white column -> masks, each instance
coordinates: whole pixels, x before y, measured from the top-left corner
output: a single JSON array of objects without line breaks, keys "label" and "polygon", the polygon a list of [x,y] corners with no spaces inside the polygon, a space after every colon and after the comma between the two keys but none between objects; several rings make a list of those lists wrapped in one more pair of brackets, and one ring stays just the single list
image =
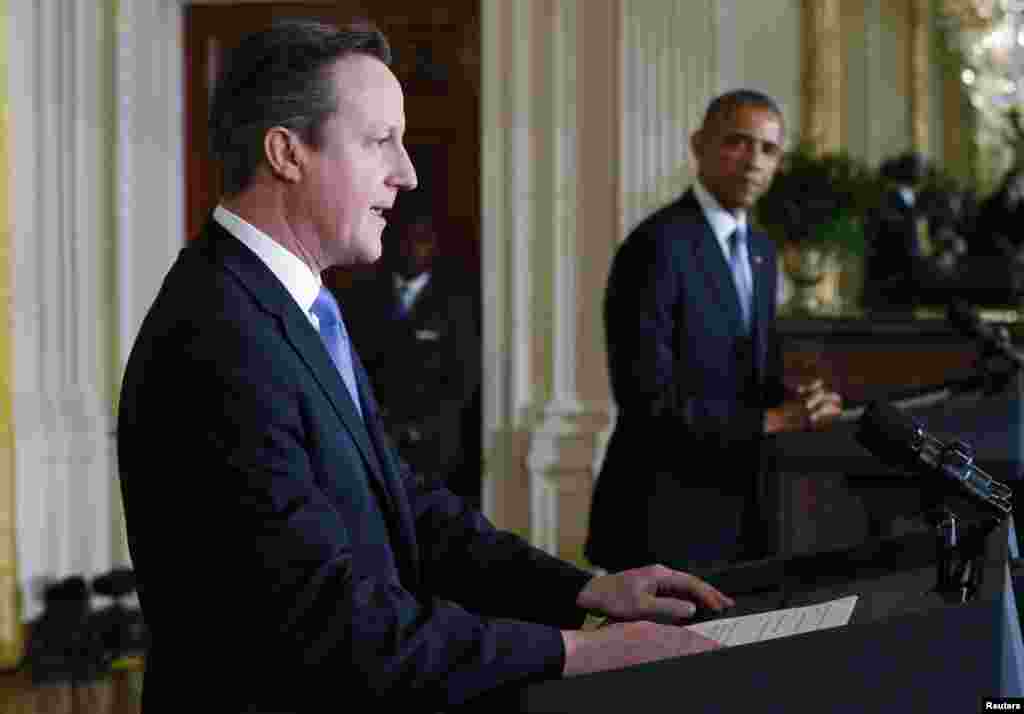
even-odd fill
[{"label": "white column", "polygon": [[184,168],[182,47],[183,0],[118,0],[116,75],[117,118],[118,314],[119,355],[118,374],[123,370],[143,318],[153,301],[163,279],[184,243]]},{"label": "white column", "polygon": [[[118,385],[142,321],[166,274],[185,241],[182,42],[183,0],[119,0],[116,28],[115,85],[116,113],[116,204],[117,208],[116,279],[117,348],[114,368]],[[130,563],[119,486],[114,496],[115,560],[120,563]]]},{"label": "white column", "polygon": [[710,0],[622,0],[621,74],[622,78],[621,128],[622,208],[620,239],[641,219],[679,194],[692,180],[695,170],[689,147],[690,136],[699,126],[707,104],[723,83],[731,87],[734,80],[728,78],[738,72],[734,46],[721,33],[730,32],[732,4]]},{"label": "white column", "polygon": [[545,26],[537,28],[547,45],[537,56],[544,58],[547,69],[537,94],[545,99],[544,123],[538,139],[546,145],[537,166],[538,197],[534,204],[540,213],[535,238],[537,292],[547,300],[547,309],[534,312],[550,316],[537,322],[537,333],[544,335],[543,364],[538,365],[545,400],[538,424],[532,430],[528,457],[531,503],[531,533],[535,544],[568,559],[581,561],[601,437],[611,418],[600,315],[607,272],[618,226],[618,176],[617,145],[618,69],[615,49],[618,44],[618,0],[562,1],[550,4]]},{"label": "white column", "polygon": [[532,420],[528,410],[532,404],[529,265],[533,186],[531,173],[534,153],[531,131],[533,47],[537,39],[531,25],[535,2],[528,1],[481,0],[482,53],[481,227],[483,286],[483,437],[484,453],[483,510],[498,526],[529,536],[529,488],[524,467],[528,434],[523,425]]},{"label": "white column", "polygon": [[110,568],[112,561],[113,468],[111,464],[109,344],[113,332],[109,290],[114,226],[110,186],[112,150],[110,114],[112,47],[111,12],[106,3],[14,3],[9,6],[10,77],[11,107],[11,192],[13,290],[15,469],[19,577],[24,589],[24,619],[38,614],[37,582],[73,574],[91,576]]},{"label": "white column", "polygon": [[580,557],[600,436],[608,421],[608,392],[600,314],[604,280],[618,228],[618,0],[532,0],[513,3],[483,1],[483,224],[484,298],[485,512],[500,526],[521,532],[543,548],[571,559]]},{"label": "white column", "polygon": [[590,497],[613,415],[606,365],[602,309],[608,271],[616,245],[639,218],[679,193],[691,179],[688,142],[716,85],[717,3],[674,0],[525,0],[513,3],[483,0],[483,196],[485,443],[485,511],[498,525],[526,533],[535,544],[569,559],[579,560],[586,534]]}]

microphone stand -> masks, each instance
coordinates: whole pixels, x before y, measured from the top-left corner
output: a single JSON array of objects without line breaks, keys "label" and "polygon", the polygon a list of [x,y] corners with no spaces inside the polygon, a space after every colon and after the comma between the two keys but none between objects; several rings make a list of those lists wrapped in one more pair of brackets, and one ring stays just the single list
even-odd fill
[{"label": "microphone stand", "polygon": [[939,595],[946,603],[962,604],[972,600],[981,584],[982,569],[977,561],[984,555],[985,538],[1000,521],[996,518],[978,526],[976,532],[965,531],[960,517],[947,503],[941,503],[926,515],[934,531],[936,547],[936,582],[932,591]]},{"label": "microphone stand", "polygon": [[[906,440],[911,470],[926,465],[928,473],[942,477],[934,488],[926,491],[927,506],[924,510],[925,519],[931,526],[934,533],[936,549],[936,582],[933,591],[948,603],[961,604],[973,599],[981,582],[982,569],[978,560],[983,557],[986,537],[1012,512],[1012,490],[973,467],[974,451],[970,445],[962,441],[943,442],[928,434],[919,423],[910,420],[902,429],[907,432],[899,437]],[[882,429],[891,426],[882,418],[873,415],[871,423],[878,420]]]},{"label": "microphone stand", "polygon": [[[991,481],[991,490],[983,497],[987,510],[983,519],[975,517],[965,525],[965,520],[954,506],[956,496],[949,485],[933,492],[932,506],[924,515],[934,531],[936,547],[936,583],[934,590],[944,601],[955,604],[965,603],[974,597],[980,585],[982,572],[979,561],[984,555],[985,539],[1011,512],[1008,499],[1009,491],[1004,485]],[[958,475],[971,468],[974,458],[973,449],[965,442],[955,441],[941,447],[938,453],[933,455],[933,463],[942,465],[942,471]],[[928,449],[936,445],[938,441],[928,440]]]}]

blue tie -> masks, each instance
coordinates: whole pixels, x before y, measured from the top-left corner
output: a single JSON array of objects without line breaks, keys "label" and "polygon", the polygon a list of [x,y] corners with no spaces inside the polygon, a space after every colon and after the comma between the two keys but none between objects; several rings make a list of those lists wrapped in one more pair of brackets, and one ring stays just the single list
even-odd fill
[{"label": "blue tie", "polygon": [[751,318],[752,281],[745,231],[742,225],[738,225],[729,238],[730,258],[730,264],[736,286],[745,328],[749,331]]},{"label": "blue tie", "polygon": [[362,412],[353,368],[350,341],[337,303],[327,286],[323,286],[312,306],[312,312],[318,318],[320,335],[347,388],[358,413],[362,416]]}]

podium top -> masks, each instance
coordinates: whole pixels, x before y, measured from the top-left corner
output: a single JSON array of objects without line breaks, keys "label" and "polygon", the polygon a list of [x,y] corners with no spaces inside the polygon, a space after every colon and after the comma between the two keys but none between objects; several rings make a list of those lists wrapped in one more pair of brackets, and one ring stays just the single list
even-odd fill
[{"label": "podium top", "polygon": [[[1003,689],[1001,656],[1006,627],[1003,593],[1006,585],[1008,521],[1004,521],[985,538],[982,587],[976,599],[957,606],[929,596],[936,573],[928,541],[916,534],[840,551],[756,562],[722,571],[709,579],[737,599],[737,609],[756,600],[765,609],[778,609],[786,592],[791,606],[857,593],[860,597],[850,625],[569,679],[547,681],[493,692],[471,704],[469,711],[512,711],[569,714],[631,711],[638,703],[655,702],[686,712],[757,712],[975,711],[982,696],[999,696]],[[744,591],[730,591],[729,586],[744,586]]]}]

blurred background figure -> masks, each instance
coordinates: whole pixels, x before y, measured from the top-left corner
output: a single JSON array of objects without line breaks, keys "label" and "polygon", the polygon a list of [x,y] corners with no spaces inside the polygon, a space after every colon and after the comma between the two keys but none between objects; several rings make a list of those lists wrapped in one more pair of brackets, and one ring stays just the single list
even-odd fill
[{"label": "blurred background figure", "polygon": [[481,337],[477,295],[470,274],[443,255],[438,223],[427,200],[404,195],[389,215],[383,238],[384,252],[380,267],[339,290],[339,301],[350,324],[350,332],[377,395],[386,429],[403,457],[422,480],[444,484],[478,508],[480,504],[480,425]]},{"label": "blurred background figure", "polygon": [[927,218],[928,234],[934,252],[932,261],[938,277],[951,280],[955,278],[961,265],[961,259],[968,253],[967,230],[967,198],[964,191],[958,187],[953,187],[933,185],[926,188],[921,192],[920,200],[922,208]]},{"label": "blurred background figure", "polygon": [[970,250],[972,254],[989,257],[994,256],[1020,262],[1021,228],[1024,217],[1024,170],[1011,170],[1004,178],[999,188],[982,202],[979,211],[976,227],[970,242]]},{"label": "blurred background figure", "polygon": [[976,303],[989,304],[1015,304],[1024,289],[1024,251],[1022,251],[1021,226],[1024,219],[1024,171],[1014,169],[1007,173],[997,190],[981,201],[976,210],[973,222],[965,232],[967,240],[967,252],[964,269],[960,271],[960,284],[958,296]]},{"label": "blurred background figure", "polygon": [[899,308],[912,306],[919,298],[919,286],[930,282],[933,277],[930,259],[935,255],[935,247],[929,233],[928,216],[919,194],[927,174],[928,166],[925,157],[915,152],[907,152],[883,161],[879,169],[880,175],[886,185],[880,204],[867,214],[865,229],[868,249],[866,271],[865,299],[878,309],[889,307]]}]

